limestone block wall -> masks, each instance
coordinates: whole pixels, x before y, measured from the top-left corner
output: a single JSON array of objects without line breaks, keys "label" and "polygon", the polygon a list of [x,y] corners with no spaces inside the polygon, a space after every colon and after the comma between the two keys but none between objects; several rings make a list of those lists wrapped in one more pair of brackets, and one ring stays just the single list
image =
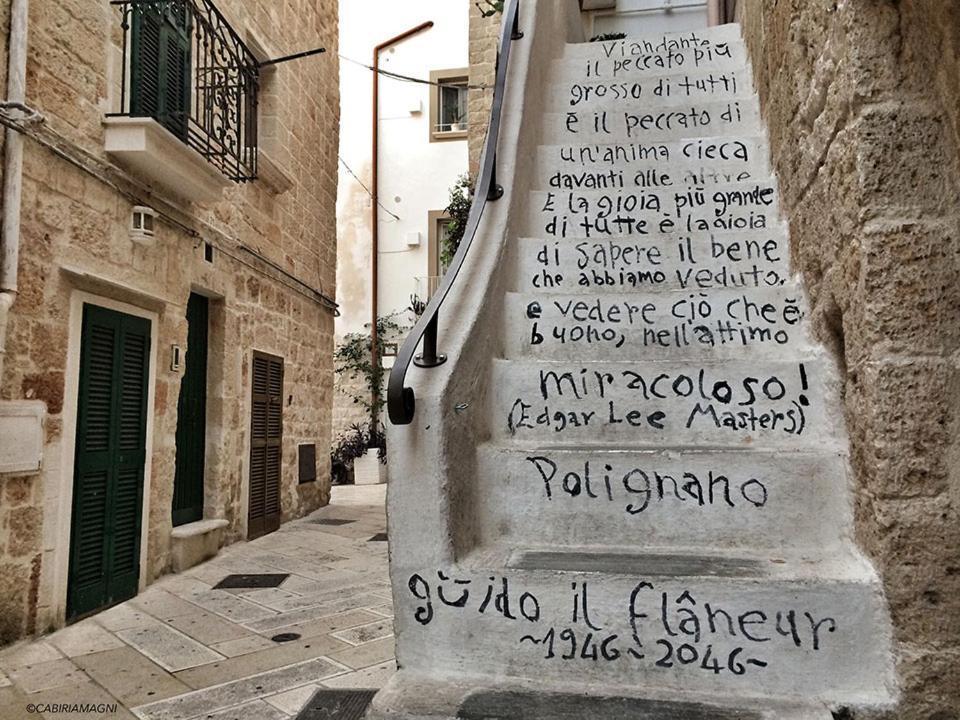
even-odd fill
[{"label": "limestone block wall", "polygon": [[468,117],[469,173],[477,174],[486,133],[493,96],[492,87],[495,81],[497,55],[501,22],[500,14],[485,19],[476,4],[471,2],[469,22],[469,61],[471,86],[486,86],[491,89],[471,89],[468,94]]},{"label": "limestone block wall", "polygon": [[960,82],[960,5],[938,0],[792,0],[785,2],[741,0],[737,11],[752,59],[791,230],[794,269],[804,274],[821,337],[835,349],[845,373],[845,402],[856,482],[857,536],[882,573],[894,623],[903,696],[897,719],[955,717],[960,711],[960,454],[958,419],[960,392],[956,355],[960,342]]},{"label": "limestone block wall", "polygon": [[[186,205],[159,194],[140,193],[141,204],[172,203],[178,219],[160,218],[152,247],[132,243],[127,230],[133,203],[128,185],[111,185],[96,168],[110,162],[104,151],[103,114],[118,110],[120,34],[119,12],[105,0],[30,3],[27,103],[45,115],[45,125],[71,155],[89,158],[83,169],[63,159],[32,137],[25,140],[19,297],[12,311],[0,400],[39,399],[48,405],[43,471],[26,477],[0,476],[0,645],[62,623],[65,597],[64,547],[69,538],[69,504],[62,501],[71,478],[64,465],[73,461],[64,450],[76,408],[70,405],[71,324],[78,321],[72,305],[79,293],[153,313],[156,327],[150,468],[145,582],[168,572],[178,402],[182,373],[170,370],[170,346],[187,347],[186,303],[192,290],[210,295],[205,517],[227,518],[227,542],[245,537],[250,414],[250,362],[254,349],[284,357],[282,519],[304,515],[328,501],[332,394],[333,316],[308,287],[334,297],[336,258],[335,210],[339,113],[336,0],[216,0],[216,5],[240,35],[275,57],[323,45],[327,54],[276,67],[263,80],[260,147],[294,182],[283,194],[262,180],[229,187],[219,203]],[[317,444],[318,481],[299,486],[297,475],[297,445]],[[0,6],[0,81],[6,68],[6,29],[9,1]],[[213,264],[204,261],[204,239],[216,246]]]}]

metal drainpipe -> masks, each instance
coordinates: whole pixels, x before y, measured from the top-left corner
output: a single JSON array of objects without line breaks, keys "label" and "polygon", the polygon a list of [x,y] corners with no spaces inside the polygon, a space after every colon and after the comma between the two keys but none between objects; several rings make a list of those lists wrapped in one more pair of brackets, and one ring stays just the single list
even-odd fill
[{"label": "metal drainpipe", "polygon": [[[378,333],[377,329],[379,298],[379,212],[379,82],[379,57],[383,50],[412,36],[433,27],[433,21],[427,21],[376,46],[373,51],[372,131],[372,203],[371,220],[372,224],[371,271],[371,361],[375,369],[377,365],[378,349]],[[376,429],[377,419],[375,411],[371,418],[371,430]],[[372,401],[377,400],[373,396]]]},{"label": "metal drainpipe", "polygon": [[[23,147],[23,136],[18,132],[9,128],[5,132],[5,147],[3,189],[3,209],[0,262],[0,382],[3,376],[9,314],[18,294],[18,272],[21,214]],[[25,104],[29,0],[12,0],[11,4],[8,58],[7,102]]]}]

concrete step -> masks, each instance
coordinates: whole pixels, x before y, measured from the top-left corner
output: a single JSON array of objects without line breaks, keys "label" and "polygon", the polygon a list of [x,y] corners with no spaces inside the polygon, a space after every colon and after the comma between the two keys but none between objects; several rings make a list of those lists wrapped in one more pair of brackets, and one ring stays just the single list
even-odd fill
[{"label": "concrete step", "polygon": [[792,283],[776,288],[726,290],[573,294],[542,291],[538,293],[507,293],[503,325],[505,354],[508,359],[532,358],[563,361],[577,358],[615,361],[642,358],[646,360],[747,359],[787,359],[809,354],[814,346],[803,321],[807,314],[807,305],[798,286]]},{"label": "concrete step", "polygon": [[458,676],[482,676],[541,685],[569,683],[589,684],[598,693],[613,693],[617,688],[656,689],[683,694],[714,694],[719,701],[761,700],[774,697],[783,702],[816,700],[833,704],[873,704],[892,701],[893,678],[889,624],[883,611],[881,586],[864,559],[850,555],[808,567],[757,561],[748,557],[705,555],[682,557],[649,553],[553,552],[517,548],[505,556],[472,555],[456,566],[406,569],[394,580],[396,625],[401,642],[398,663],[451,680]]},{"label": "concrete step", "polygon": [[549,86],[546,110],[550,112],[613,110],[631,109],[655,105],[659,108],[699,102],[728,102],[737,99],[744,108],[750,103],[759,103],[754,91],[751,72],[745,68],[737,70],[716,70],[712,69],[647,78],[586,81],[576,78],[558,78]]},{"label": "concrete step", "polygon": [[620,292],[642,290],[702,290],[777,287],[785,284],[789,277],[787,231],[785,223],[778,223],[761,231],[704,233],[669,235],[626,236],[598,239],[572,238],[554,239],[522,238],[516,241],[515,260],[511,265],[516,271],[512,287],[528,292],[548,291],[570,293]]},{"label": "concrete step", "polygon": [[532,445],[490,444],[478,448],[475,518],[479,546],[546,546],[554,548],[617,546],[640,548],[680,548],[708,553],[720,548],[765,553],[768,558],[783,559],[789,555],[813,560],[839,551],[845,544],[844,530],[852,520],[845,495],[848,484],[846,457],[837,453],[734,450],[683,451],[585,448]]},{"label": "concrete step", "polygon": [[632,189],[601,191],[577,190],[532,191],[528,193],[526,222],[516,229],[521,236],[552,238],[584,237],[597,238],[655,234],[676,235],[691,233],[763,230],[780,222],[779,194],[774,179],[763,180],[704,188],[666,188],[651,190]]},{"label": "concrete step", "polygon": [[623,686],[605,689],[570,680],[555,686],[541,679],[530,683],[501,677],[466,676],[440,679],[401,668],[376,696],[365,720],[454,720],[466,718],[489,718],[500,720],[831,720],[832,714],[825,705],[794,702],[762,701],[686,693],[681,696],[674,692],[665,693],[654,687],[632,688]]},{"label": "concrete step", "polygon": [[531,361],[494,360],[491,372],[491,427],[493,439],[532,443],[583,443],[595,446],[631,444],[637,447],[693,447],[824,448],[839,450],[845,440],[838,424],[839,411],[828,414],[824,405],[828,389],[835,399],[837,379],[834,368],[822,357],[790,361],[657,362]]},{"label": "concrete step", "polygon": [[593,145],[547,145],[538,147],[535,177],[540,180],[530,189],[605,189],[618,187],[644,189],[701,186],[763,180],[771,177],[765,142],[758,138],[714,138],[668,143],[640,143]]},{"label": "concrete step", "polygon": [[640,57],[652,55],[665,56],[670,54],[691,53],[696,50],[722,56],[723,49],[732,45],[743,45],[739,24],[732,23],[693,31],[642,34],[619,40],[600,42],[569,43],[564,47],[563,58],[618,58]]},{"label": "concrete step", "polygon": [[551,81],[582,82],[610,81],[627,82],[652,79],[680,73],[741,71],[750,69],[743,41],[729,43],[725,48],[679,50],[668,53],[642,53],[635,55],[624,55],[614,52],[608,57],[604,51],[589,57],[564,54],[552,63],[547,75]]},{"label": "concrete step", "polygon": [[762,136],[765,132],[757,104],[752,98],[748,101],[688,103],[665,107],[653,106],[641,106],[627,110],[567,111],[560,113],[544,113],[541,117],[542,130],[541,144],[568,144],[676,141],[702,137],[741,136]]}]

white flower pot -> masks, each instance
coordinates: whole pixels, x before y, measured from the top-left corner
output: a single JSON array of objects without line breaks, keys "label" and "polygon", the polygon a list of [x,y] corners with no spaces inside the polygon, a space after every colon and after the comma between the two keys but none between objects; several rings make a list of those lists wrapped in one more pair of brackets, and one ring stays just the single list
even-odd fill
[{"label": "white flower pot", "polygon": [[375,447],[368,450],[366,454],[354,461],[354,483],[357,485],[368,485],[381,484],[386,481],[385,465],[381,464],[378,458],[378,451]]}]

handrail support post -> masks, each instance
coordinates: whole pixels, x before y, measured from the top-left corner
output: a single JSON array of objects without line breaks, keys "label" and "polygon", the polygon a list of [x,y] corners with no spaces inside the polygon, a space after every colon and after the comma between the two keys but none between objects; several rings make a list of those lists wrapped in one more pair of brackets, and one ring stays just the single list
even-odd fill
[{"label": "handrail support post", "polygon": [[437,353],[438,330],[438,321],[439,313],[437,313],[431,319],[424,332],[422,353],[416,356],[413,362],[415,366],[423,368],[431,368],[436,367],[445,363],[447,359],[446,355]]}]

